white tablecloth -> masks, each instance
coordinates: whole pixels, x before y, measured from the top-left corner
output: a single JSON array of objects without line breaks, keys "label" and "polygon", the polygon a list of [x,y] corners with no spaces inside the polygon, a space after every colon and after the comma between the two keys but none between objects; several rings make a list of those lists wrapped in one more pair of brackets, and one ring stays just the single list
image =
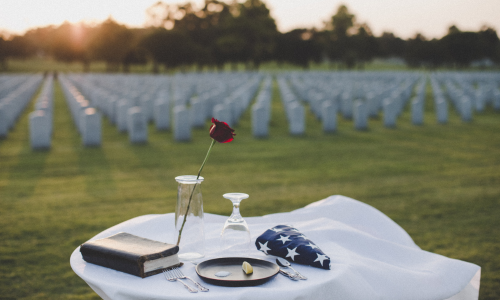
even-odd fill
[{"label": "white tablecloth", "polygon": [[[294,264],[296,269],[308,277],[305,281],[293,281],[279,274],[274,278],[262,285],[254,287],[223,287],[211,285],[202,281],[195,272],[194,265],[188,262],[182,268],[183,272],[208,287],[211,292],[191,294],[179,283],[166,281],[161,273],[144,279],[88,263],[83,260],[78,248],[71,254],[70,263],[75,273],[87,282],[90,287],[104,299],[311,299],[376,299],[461,300],[478,299],[480,280],[480,266],[421,250],[401,227],[375,208],[353,199],[342,196],[332,196],[295,211],[247,218],[253,241],[267,229],[279,224],[289,224],[297,228],[322,249],[331,259],[332,270],[324,270],[302,265]],[[121,231],[160,241],[175,243],[173,214],[141,216],[111,227],[91,239],[103,238]],[[206,258],[223,256],[218,249],[218,236],[227,217],[205,213],[205,223],[207,247]],[[275,258],[255,250],[250,256],[275,262]]]}]

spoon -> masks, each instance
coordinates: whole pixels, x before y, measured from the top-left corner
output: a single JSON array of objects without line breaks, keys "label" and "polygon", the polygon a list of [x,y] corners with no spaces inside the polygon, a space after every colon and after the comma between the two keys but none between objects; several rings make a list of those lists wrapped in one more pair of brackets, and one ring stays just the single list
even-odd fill
[{"label": "spoon", "polygon": [[282,267],[287,268],[289,268],[293,270],[297,275],[300,279],[305,280],[308,278],[304,276],[294,269],[291,265],[287,260],[280,257],[279,256],[276,260],[277,264]]}]

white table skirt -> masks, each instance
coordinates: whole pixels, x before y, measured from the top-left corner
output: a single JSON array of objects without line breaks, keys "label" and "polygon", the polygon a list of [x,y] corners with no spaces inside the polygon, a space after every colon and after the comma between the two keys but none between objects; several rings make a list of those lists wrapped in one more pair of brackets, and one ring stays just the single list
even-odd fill
[{"label": "white table skirt", "polygon": [[[479,266],[421,250],[401,227],[375,208],[353,199],[342,196],[332,196],[295,211],[247,218],[253,241],[267,229],[280,224],[289,224],[297,228],[322,249],[331,259],[332,271],[294,264],[296,269],[308,277],[305,281],[293,281],[279,274],[274,278],[262,285],[254,287],[224,287],[211,285],[202,281],[195,272],[194,265],[188,262],[181,268],[184,273],[208,287],[211,292],[191,294],[179,283],[166,281],[162,273],[144,279],[88,263],[83,260],[78,248],[71,254],[70,263],[75,273],[87,282],[90,287],[104,299],[311,299],[347,299],[466,300],[478,299],[481,270]],[[121,231],[164,242],[175,243],[174,214],[147,215],[134,218],[103,231],[92,239],[103,238]],[[205,214],[206,246],[206,259],[224,256],[218,249],[218,237],[227,216]],[[275,257],[266,255],[256,249],[249,256],[275,262]]]}]

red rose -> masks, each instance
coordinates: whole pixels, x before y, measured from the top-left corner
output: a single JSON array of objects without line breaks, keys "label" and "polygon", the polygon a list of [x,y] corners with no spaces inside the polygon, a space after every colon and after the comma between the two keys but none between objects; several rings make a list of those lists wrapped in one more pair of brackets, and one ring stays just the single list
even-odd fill
[{"label": "red rose", "polygon": [[220,143],[228,143],[232,141],[235,134],[233,132],[235,131],[225,122],[221,122],[214,118],[210,121],[214,124],[210,127],[210,137]]}]

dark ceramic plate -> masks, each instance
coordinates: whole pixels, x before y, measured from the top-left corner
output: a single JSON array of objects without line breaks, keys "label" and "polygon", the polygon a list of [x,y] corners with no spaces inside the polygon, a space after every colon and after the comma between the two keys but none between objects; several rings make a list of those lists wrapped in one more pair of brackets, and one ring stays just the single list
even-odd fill
[{"label": "dark ceramic plate", "polygon": [[[228,257],[224,258],[219,258],[208,260],[198,264],[196,267],[197,274],[205,281],[211,284],[226,286],[254,286],[262,284],[276,275],[279,271],[279,267],[274,263],[263,260],[253,258],[235,257]],[[242,265],[245,260],[253,266],[253,273],[247,275],[242,269]],[[231,274],[225,277],[219,277],[214,274],[219,272],[230,272]]]}]

